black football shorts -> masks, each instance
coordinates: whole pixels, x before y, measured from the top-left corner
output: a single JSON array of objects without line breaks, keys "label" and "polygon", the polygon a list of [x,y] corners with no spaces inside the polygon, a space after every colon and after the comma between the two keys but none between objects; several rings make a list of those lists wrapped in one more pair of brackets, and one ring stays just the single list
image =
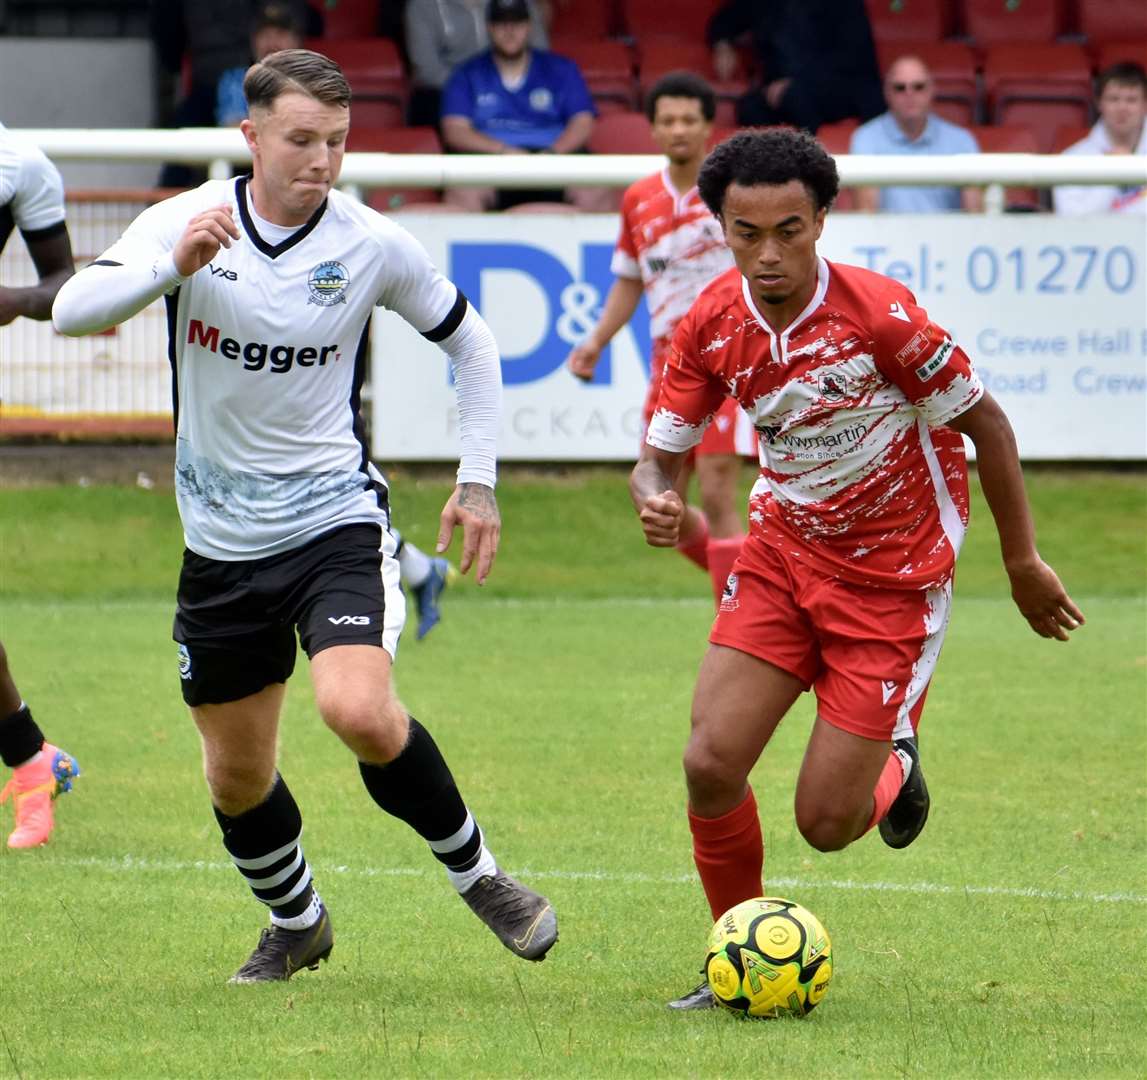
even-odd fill
[{"label": "black football shorts", "polygon": [[384,648],[393,658],[405,618],[405,602],[400,586],[394,536],[377,524],[353,524],[339,527],[298,548],[261,559],[235,562],[212,560],[185,549],[172,637],[179,645],[179,671],[184,700],[191,706],[237,701],[274,683],[285,682],[293,672],[296,654],[295,633],[308,657],[337,644],[369,644]]}]

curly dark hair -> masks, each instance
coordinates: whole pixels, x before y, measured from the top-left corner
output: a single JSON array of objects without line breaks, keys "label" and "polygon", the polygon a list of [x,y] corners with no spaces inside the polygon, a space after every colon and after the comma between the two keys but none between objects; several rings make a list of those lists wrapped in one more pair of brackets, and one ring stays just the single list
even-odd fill
[{"label": "curly dark hair", "polygon": [[654,120],[657,100],[662,97],[673,97],[699,100],[704,120],[712,122],[716,113],[716,98],[714,90],[708,82],[694,72],[684,70],[670,71],[657,80],[647,94],[645,102],[646,114],[651,123]]},{"label": "curly dark hair", "polygon": [[839,192],[839,177],[834,160],[814,138],[805,132],[784,128],[745,129],[722,142],[709,153],[701,168],[698,180],[699,194],[715,216],[720,216],[727,187],[734,183],[744,186],[785,184],[793,180],[800,181],[811,194],[816,211],[829,207]]}]

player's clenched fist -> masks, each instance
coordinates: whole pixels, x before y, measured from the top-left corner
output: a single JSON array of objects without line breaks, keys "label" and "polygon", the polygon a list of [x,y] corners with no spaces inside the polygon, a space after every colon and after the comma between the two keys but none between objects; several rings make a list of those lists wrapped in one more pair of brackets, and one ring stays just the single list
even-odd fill
[{"label": "player's clenched fist", "polygon": [[685,512],[685,506],[680,496],[671,489],[646,498],[638,512],[647,542],[650,546],[671,547],[677,544]]},{"label": "player's clenched fist", "polygon": [[584,381],[591,381],[602,350],[584,341],[572,350],[567,358],[567,366],[573,375]]},{"label": "player's clenched fist", "polygon": [[172,252],[176,269],[181,276],[188,277],[209,263],[221,247],[230,248],[232,240],[239,240],[240,234],[234,220],[233,211],[228,203],[207,210],[191,219]]}]

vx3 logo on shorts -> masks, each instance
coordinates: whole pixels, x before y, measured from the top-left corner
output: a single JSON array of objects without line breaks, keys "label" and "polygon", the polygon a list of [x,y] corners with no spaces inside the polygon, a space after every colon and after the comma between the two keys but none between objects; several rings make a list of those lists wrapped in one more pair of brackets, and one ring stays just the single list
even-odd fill
[{"label": "vx3 logo on shorts", "polygon": [[369,626],[371,622],[370,616],[360,616],[344,615],[337,617],[328,617],[328,621],[332,624],[338,626],[346,625],[361,626]]}]

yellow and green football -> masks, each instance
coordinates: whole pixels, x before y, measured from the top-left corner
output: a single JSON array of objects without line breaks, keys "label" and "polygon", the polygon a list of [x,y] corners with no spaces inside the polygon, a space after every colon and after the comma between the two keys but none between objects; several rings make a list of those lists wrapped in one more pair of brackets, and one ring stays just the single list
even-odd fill
[{"label": "yellow and green football", "polygon": [[746,1017],[775,1017],[783,1014],[806,1015],[825,997],[832,974],[831,939],[817,918],[804,907],[785,898],[765,897],[745,901],[728,910],[715,924],[709,937],[704,974],[719,1004]]}]

